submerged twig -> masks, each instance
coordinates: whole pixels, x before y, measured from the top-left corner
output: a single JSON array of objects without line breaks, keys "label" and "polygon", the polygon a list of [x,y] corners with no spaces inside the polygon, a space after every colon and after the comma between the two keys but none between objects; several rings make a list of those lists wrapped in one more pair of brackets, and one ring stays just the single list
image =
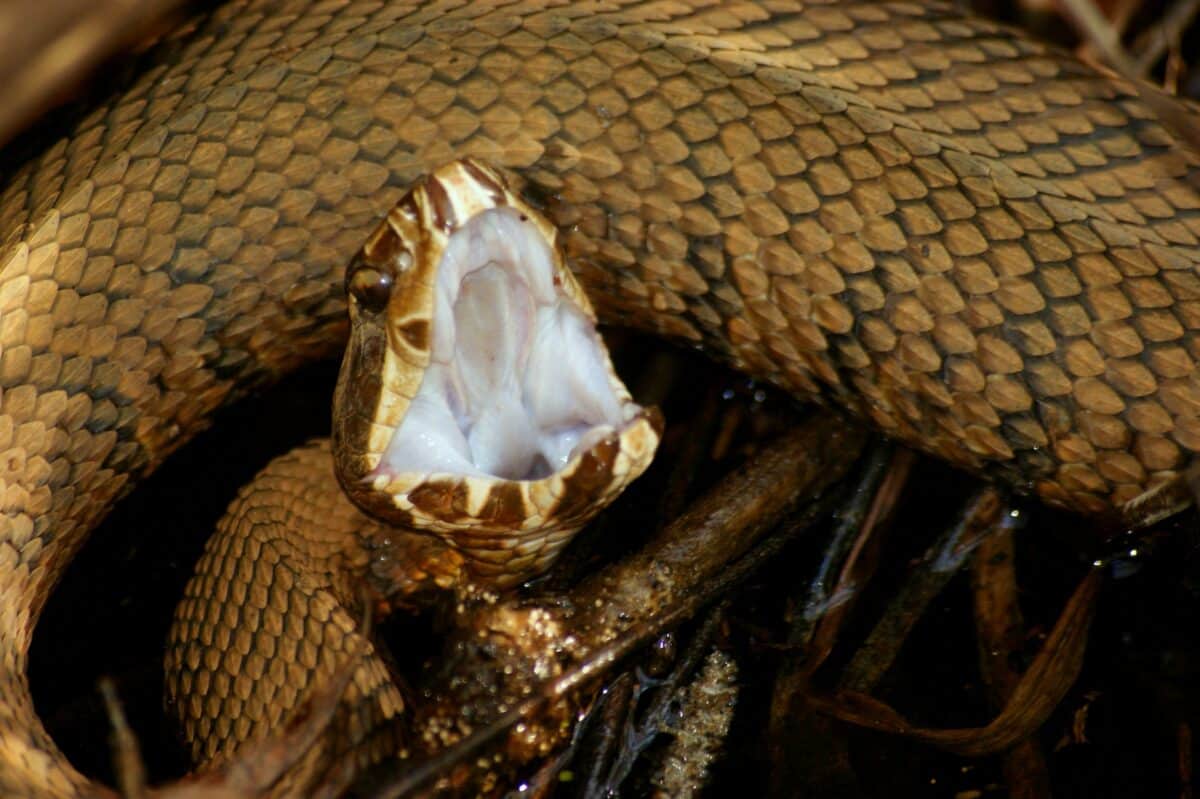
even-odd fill
[{"label": "submerged twig", "polygon": [[852,692],[841,692],[832,697],[814,696],[809,700],[822,710],[842,720],[862,726],[905,736],[964,756],[979,756],[1003,750],[1035,732],[1060,702],[1078,675],[1086,648],[1087,634],[1101,583],[1101,572],[1093,569],[1080,583],[1033,663],[1020,681],[1002,712],[985,727],[965,729],[931,729],[913,725],[888,705],[863,694]]},{"label": "submerged twig", "polygon": [[1059,0],[1063,15],[1105,62],[1126,76],[1139,75],[1136,64],[1124,49],[1119,31],[1111,25],[1092,0]]},{"label": "submerged twig", "polygon": [[899,448],[894,451],[884,478],[874,498],[851,549],[843,563],[833,596],[843,598],[826,609],[819,619],[810,644],[805,662],[805,672],[811,675],[824,661],[832,650],[859,587],[867,583],[876,570],[885,533],[917,456],[909,449]]},{"label": "submerged twig", "polygon": [[129,727],[112,679],[106,677],[101,679],[98,686],[110,721],[115,772],[117,776],[119,790],[123,799],[141,799],[146,796],[146,774],[137,738]]},{"label": "submerged twig", "polygon": [[880,488],[887,475],[896,473],[891,469],[895,455],[895,447],[889,443],[882,443],[872,450],[862,477],[846,507],[837,512],[837,522],[813,579],[802,611],[789,633],[788,646],[799,646],[807,643],[815,623],[833,607],[845,600],[846,594],[838,592],[834,577],[848,558],[868,515],[877,507]]},{"label": "submerged twig", "polygon": [[[599,767],[583,794],[584,799],[604,799],[618,794],[620,786],[632,770],[637,760],[662,732],[670,730],[669,706],[678,700],[684,681],[693,673],[706,651],[727,606],[727,600],[712,610],[694,635],[672,672],[662,681],[648,680],[643,674],[629,683],[631,688],[626,698],[624,718],[620,727],[622,734],[612,739],[622,741],[622,745],[601,775]],[[653,691],[653,695],[643,712],[635,716],[635,711],[642,694]]]},{"label": "submerged twig", "polygon": [[[988,690],[990,704],[997,710],[1002,710],[1020,683],[1020,675],[1012,666],[1014,656],[1020,653],[1024,637],[1023,622],[1017,598],[1013,537],[1011,530],[1001,529],[980,543],[972,563],[972,581],[978,654],[983,681]],[[1004,774],[1010,796],[1016,799],[1047,799],[1051,796],[1049,776],[1045,760],[1033,736],[1017,743],[1004,756]]]},{"label": "submerged twig", "polygon": [[[779,670],[771,699],[769,740],[774,741],[771,795],[790,795],[795,783],[792,776],[803,774],[807,783],[834,794],[853,782],[848,756],[842,741],[826,717],[815,714],[800,700],[807,691],[809,679],[829,651],[842,615],[837,616],[832,627],[827,627],[819,647],[810,647],[811,641],[832,609],[851,602],[857,589],[846,578],[851,573],[864,580],[865,571],[848,569],[855,553],[863,551],[862,537],[876,534],[885,523],[912,464],[912,453],[883,443],[874,448],[849,502],[838,513],[838,522],[801,608],[793,620],[787,639],[788,648],[798,653]],[[832,584],[835,573],[839,580]]]},{"label": "submerged twig", "polygon": [[997,489],[987,485],[975,494],[958,520],[940,536],[917,569],[912,572],[895,598],[844,671],[841,682],[843,689],[869,693],[891,666],[912,629],[928,605],[942,590],[957,571],[964,557],[976,547],[983,538],[999,529],[1010,519]]},{"label": "submerged twig", "polygon": [[715,649],[707,658],[700,676],[689,686],[681,702],[680,712],[681,722],[657,772],[651,779],[656,788],[655,799],[692,799],[703,788],[711,766],[728,733],[737,696],[737,666],[733,658]]},{"label": "submerged twig", "polygon": [[1155,24],[1145,30],[1135,38],[1131,50],[1134,55],[1134,61],[1131,74],[1140,77],[1148,75],[1155,65],[1172,46],[1178,46],[1182,34],[1192,22],[1200,10],[1200,0],[1177,0]]},{"label": "submerged twig", "polygon": [[602,798],[610,796],[615,781],[613,772],[625,746],[633,720],[638,698],[642,688],[634,671],[626,671],[617,677],[605,691],[598,706],[584,723],[594,720],[597,730],[595,735],[596,745],[587,774],[587,780],[581,795],[584,799]]}]

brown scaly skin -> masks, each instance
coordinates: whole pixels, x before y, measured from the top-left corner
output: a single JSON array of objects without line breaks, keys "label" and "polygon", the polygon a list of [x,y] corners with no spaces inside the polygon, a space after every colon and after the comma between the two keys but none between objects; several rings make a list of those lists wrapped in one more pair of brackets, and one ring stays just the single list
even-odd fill
[{"label": "brown scaly skin", "polygon": [[330,731],[272,791],[273,797],[311,794],[304,786],[328,773],[332,762],[344,766],[348,757],[362,768],[397,752],[406,745],[392,721],[407,705],[384,657],[361,632],[365,601],[373,603],[373,619],[385,614],[392,600],[432,593],[460,581],[462,558],[431,537],[398,531],[368,518],[349,501],[333,477],[329,442],[319,440],[278,458],[244,488],[218,526],[177,609],[166,649],[167,706],[180,724],[195,761],[216,767],[226,761],[236,745],[277,732],[316,685],[329,685],[335,672],[353,662],[352,677]]},{"label": "brown scaly skin", "polygon": [[1051,502],[1098,514],[1177,472],[1200,447],[1194,333],[1200,326],[1199,195],[1183,180],[1197,168],[1127,87],[989,22],[960,17],[949,7],[839,2],[699,9],[674,0],[600,13],[582,2],[544,12],[544,2],[426,7],[374,3],[255,2],[222,9],[124,94],[86,116],[76,131],[8,177],[0,203],[0,446],[4,485],[0,558],[0,794],[70,796],[86,784],[56,751],[32,711],[24,671],[32,625],[68,558],[116,498],[197,430],[213,407],[302,361],[334,353],[345,331],[341,270],[369,229],[417,175],[465,153],[518,172],[566,231],[565,246],[602,316],[704,344],[722,357],[808,397],[818,395],[865,415],[891,434],[935,454],[1026,487]]}]

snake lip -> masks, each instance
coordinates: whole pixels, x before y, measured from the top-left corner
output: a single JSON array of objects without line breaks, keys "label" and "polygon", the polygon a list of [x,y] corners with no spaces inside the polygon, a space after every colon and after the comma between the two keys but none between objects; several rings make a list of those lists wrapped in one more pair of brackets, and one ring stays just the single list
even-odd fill
[{"label": "snake lip", "polygon": [[475,559],[480,571],[510,576],[535,573],[545,567],[568,539],[647,467],[658,444],[661,419],[634,403],[613,369],[595,325],[595,311],[561,257],[555,228],[509,189],[501,175],[474,161],[460,161],[439,169],[412,189],[364,246],[350,270],[352,333],[335,402],[334,425],[337,474],[352,499],[370,514],[439,535]]}]

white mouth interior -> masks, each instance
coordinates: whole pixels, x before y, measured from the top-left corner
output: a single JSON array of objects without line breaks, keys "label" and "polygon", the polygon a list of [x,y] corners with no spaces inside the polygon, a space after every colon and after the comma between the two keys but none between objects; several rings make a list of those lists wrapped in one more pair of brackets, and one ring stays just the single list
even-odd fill
[{"label": "white mouth interior", "polygon": [[437,272],[431,360],[417,394],[389,444],[375,473],[448,473],[518,480],[538,480],[564,467],[574,455],[601,440],[635,415],[637,407],[620,399],[610,382],[608,359],[602,341],[589,320],[555,285],[553,254],[535,226],[509,207],[484,210],[452,234]]}]

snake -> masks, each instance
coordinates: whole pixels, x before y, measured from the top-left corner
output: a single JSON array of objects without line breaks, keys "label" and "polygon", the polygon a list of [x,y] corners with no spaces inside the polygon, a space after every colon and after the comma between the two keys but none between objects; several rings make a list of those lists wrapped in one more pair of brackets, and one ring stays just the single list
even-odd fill
[{"label": "snake", "polygon": [[467,155],[512,174],[516,190],[556,225],[563,253],[601,319],[691,344],[800,398],[844,408],[900,442],[1096,520],[1182,478],[1200,445],[1196,331],[1200,326],[1197,158],[1144,100],[1142,88],[949,3],[645,1],[417,3],[370,0],[245,0],[220,7],[165,41],[142,73],[8,173],[0,190],[0,480],[0,792],[13,796],[74,796],[96,788],[60,754],[32,708],[26,673],[27,651],[40,611],[67,563],[112,504],[206,424],[215,409],[311,360],[333,357],[346,342],[345,266],[370,232],[420,176]]}]

